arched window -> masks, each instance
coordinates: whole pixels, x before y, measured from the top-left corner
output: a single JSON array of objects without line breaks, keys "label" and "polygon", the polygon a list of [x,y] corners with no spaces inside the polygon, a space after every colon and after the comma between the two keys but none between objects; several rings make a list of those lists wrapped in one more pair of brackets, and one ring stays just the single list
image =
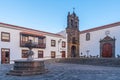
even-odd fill
[{"label": "arched window", "polygon": [[90,33],[86,33],[86,41],[89,41],[90,39]]}]

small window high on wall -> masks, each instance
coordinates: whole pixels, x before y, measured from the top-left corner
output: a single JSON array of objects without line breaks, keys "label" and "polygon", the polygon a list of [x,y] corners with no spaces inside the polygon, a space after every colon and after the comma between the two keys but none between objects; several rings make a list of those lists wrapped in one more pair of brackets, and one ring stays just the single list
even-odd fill
[{"label": "small window high on wall", "polygon": [[5,32],[1,32],[1,40],[5,42],[10,42],[10,33]]},{"label": "small window high on wall", "polygon": [[90,33],[86,33],[86,41],[89,41],[90,39]]}]

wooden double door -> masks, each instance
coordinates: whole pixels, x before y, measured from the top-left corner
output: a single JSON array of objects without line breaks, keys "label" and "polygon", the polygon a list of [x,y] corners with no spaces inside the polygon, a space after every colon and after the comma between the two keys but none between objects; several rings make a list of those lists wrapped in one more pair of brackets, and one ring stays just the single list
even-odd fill
[{"label": "wooden double door", "polygon": [[10,62],[10,49],[8,49],[2,48],[1,51],[1,64],[9,64]]},{"label": "wooden double door", "polygon": [[66,52],[64,51],[62,51],[62,58],[65,58],[66,56]]},{"label": "wooden double door", "polygon": [[102,53],[102,57],[104,57],[108,58],[112,57],[112,45],[109,43],[105,43],[103,46]]}]

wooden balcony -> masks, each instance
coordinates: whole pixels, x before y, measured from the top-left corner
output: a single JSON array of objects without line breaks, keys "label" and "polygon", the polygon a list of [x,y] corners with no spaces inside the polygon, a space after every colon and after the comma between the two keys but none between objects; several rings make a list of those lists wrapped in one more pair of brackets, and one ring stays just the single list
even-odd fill
[{"label": "wooden balcony", "polygon": [[[42,49],[46,48],[46,43],[39,43],[33,42],[33,48],[42,48]],[[21,41],[20,43],[20,47],[26,47],[26,45],[25,44],[29,42],[25,41]]]}]

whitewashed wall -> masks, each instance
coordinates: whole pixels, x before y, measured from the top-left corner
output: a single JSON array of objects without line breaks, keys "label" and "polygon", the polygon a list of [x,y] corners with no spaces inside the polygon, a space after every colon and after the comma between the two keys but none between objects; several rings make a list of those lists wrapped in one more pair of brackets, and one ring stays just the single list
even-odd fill
[{"label": "whitewashed wall", "polygon": [[[80,34],[80,52],[78,53],[83,53],[82,55],[80,54],[81,56],[85,55],[87,55],[87,54],[86,51],[89,50],[89,54],[88,55],[90,55],[95,56],[100,55],[100,43],[99,41],[105,37],[106,37],[105,33],[106,31],[110,31],[110,32],[109,36],[113,38],[114,37],[116,38],[115,45],[115,56],[120,55],[120,46],[119,48],[120,42],[120,26],[115,26],[117,27],[108,28],[95,31],[89,32],[90,34],[90,40],[88,41],[86,41],[86,33],[84,33]],[[2,47],[3,48],[9,48],[10,50],[10,60],[22,59],[21,56],[22,56],[21,53],[22,49],[28,49],[26,48],[21,48],[20,45],[20,32],[22,31],[14,29],[6,28],[4,26],[0,26],[0,51]],[[56,58],[61,58],[62,53],[61,55],[60,51],[66,51],[66,57],[67,55],[67,39],[62,37],[48,35],[44,35],[46,36],[46,48],[44,49],[37,49],[39,48],[33,49],[33,50],[35,54],[34,53],[34,58],[37,59],[38,57],[38,50],[43,50],[44,52],[44,57],[46,58],[50,58],[51,56],[51,51],[55,51],[56,53]],[[1,32],[6,32],[10,33],[10,42],[5,42],[1,41]],[[55,47],[51,47],[51,40],[56,40],[56,45]],[[62,41],[65,41],[66,43],[66,47],[64,48],[62,48]],[[0,63],[1,61],[1,50],[0,52]],[[61,38],[61,42],[59,44],[58,42]]]},{"label": "whitewashed wall", "polygon": [[[38,59],[38,51],[40,50],[44,51],[42,52],[45,52],[45,49],[33,48],[32,50],[34,53],[33,57],[34,59]],[[21,51],[24,50],[28,50],[30,49],[21,47]],[[22,52],[19,53],[21,53],[21,57],[20,55],[21,59],[25,59],[26,58],[22,58]],[[44,54],[46,53],[42,53]]]},{"label": "whitewashed wall", "polygon": [[86,41],[86,33],[84,33],[80,34],[80,52],[79,52],[81,56],[81,51],[83,53],[82,57],[83,55],[87,55],[87,54],[86,51],[89,50],[89,54],[88,55],[97,56],[95,55],[100,55],[100,41],[99,43],[100,39],[102,39],[107,36],[105,34],[106,31],[110,31],[110,32],[109,36],[113,38],[115,37],[116,38],[115,45],[115,55],[116,57],[118,53],[120,56],[120,45],[119,47],[120,43],[120,26],[115,26],[117,27],[108,28],[95,31],[89,32],[90,34],[90,40],[88,41]]},{"label": "whitewashed wall", "polygon": [[[33,48],[32,50],[34,53],[34,57],[33,55],[34,59],[40,59],[42,58],[38,58],[38,50],[42,50],[43,51],[43,55],[44,59],[49,58],[51,58],[51,51],[55,51],[56,53],[56,58],[61,58],[62,55],[61,55],[60,51],[62,50],[66,51],[66,48],[62,48],[61,44],[62,46],[62,41],[66,41],[67,40],[61,37],[60,39],[60,37],[56,37],[45,35],[46,37],[46,48],[45,49]],[[51,40],[55,40],[56,42],[56,46],[55,47],[51,47]],[[28,48],[21,48],[21,51],[24,50],[28,50]],[[60,40],[61,38],[61,41],[58,45],[58,40]],[[59,47],[58,48],[58,46],[59,46]],[[21,53],[22,53],[23,52],[21,52]]]},{"label": "whitewashed wall", "polygon": [[[0,25],[0,51],[2,47],[3,48],[9,48],[10,50],[10,63],[13,63],[13,60],[22,59],[22,52],[21,52],[23,49],[28,50],[28,48],[26,48],[20,47],[20,32],[22,31],[10,28],[5,28],[5,27]],[[47,58],[51,58],[51,51],[55,51],[56,53],[56,58],[60,58],[61,56],[61,55],[60,51],[64,50],[65,52],[67,47],[66,48],[62,48],[62,41],[65,41],[66,43],[66,39],[61,37],[55,36],[51,36],[45,35],[46,37],[46,48],[44,49],[34,48],[33,50],[35,54],[34,53],[34,58],[37,59],[38,59],[38,50],[40,50],[44,51],[44,57]],[[1,41],[1,32],[6,32],[10,33],[10,42],[5,42]],[[51,47],[51,42],[52,38],[54,40],[56,40],[56,46],[55,47]],[[1,50],[0,52],[0,64],[1,62]],[[61,41],[58,45],[58,40],[60,40],[61,38]]]},{"label": "whitewashed wall", "polygon": [[[62,38],[63,37],[58,37],[50,36],[46,35],[46,44],[45,53],[44,53],[46,57],[51,57],[51,51],[55,51],[56,53],[56,58],[61,58],[61,55],[63,55],[59,52],[63,50],[66,51],[66,48],[62,48],[62,41],[65,41],[66,43],[66,39]],[[51,40],[55,40],[56,42],[56,46],[55,47],[51,47]],[[60,43],[57,42],[61,39]]]},{"label": "whitewashed wall", "polygon": [[[3,48],[9,48],[10,50],[10,61],[17,59],[20,59],[21,54],[20,51],[21,51],[19,45],[20,47],[20,39],[19,34],[20,36],[19,32],[21,31],[17,30],[8,28],[0,27],[0,51],[2,47]],[[5,42],[1,41],[1,32],[6,32],[10,33],[10,42]],[[0,52],[0,63],[1,61],[1,50]]]}]

